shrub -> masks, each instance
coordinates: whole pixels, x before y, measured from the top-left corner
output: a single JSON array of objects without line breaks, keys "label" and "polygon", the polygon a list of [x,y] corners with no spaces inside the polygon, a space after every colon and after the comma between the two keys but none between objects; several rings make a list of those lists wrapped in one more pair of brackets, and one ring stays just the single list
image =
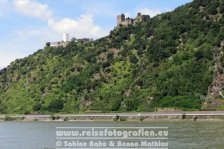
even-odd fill
[{"label": "shrub", "polygon": [[55,120],[56,118],[52,113],[51,118],[51,120]]},{"label": "shrub", "polygon": [[70,118],[66,117],[65,116],[64,121],[69,121],[69,119]]},{"label": "shrub", "polygon": [[58,112],[64,108],[64,104],[63,100],[59,99],[55,99],[57,100],[52,100],[47,107],[48,110],[52,112]]},{"label": "shrub", "polygon": [[197,122],[198,117],[196,116],[193,118],[195,122],[196,120]]},{"label": "shrub", "polygon": [[173,97],[169,96],[167,97],[166,97],[159,101],[159,103],[158,103],[160,107],[173,107],[180,108],[184,110],[193,109],[199,109],[201,108],[202,100],[200,98],[191,96],[179,96]]},{"label": "shrub", "polygon": [[52,44],[49,42],[47,42],[46,45],[48,47]]},{"label": "shrub", "polygon": [[122,101],[122,97],[120,96],[119,96],[115,97],[115,98],[111,100],[111,110],[114,111],[118,111],[120,107]]},{"label": "shrub", "polygon": [[41,103],[37,103],[33,105],[33,111],[40,111],[42,106]]},{"label": "shrub", "polygon": [[136,56],[132,54],[130,57],[130,62],[133,63],[137,63],[138,61],[137,57]]},{"label": "shrub", "polygon": [[113,121],[118,121],[120,117],[118,116],[120,115],[115,115],[117,116],[113,117]]},{"label": "shrub", "polygon": [[25,110],[24,113],[26,115],[30,114],[32,112],[29,110]]},{"label": "shrub", "polygon": [[186,114],[182,114],[182,118],[183,120],[186,119],[187,115],[186,117]]},{"label": "shrub", "polygon": [[60,116],[56,115],[58,116],[56,116],[52,114],[51,117],[52,120],[56,120],[60,119]]},{"label": "shrub", "polygon": [[145,119],[145,117],[144,116],[140,116],[139,119],[140,121],[144,121]]}]

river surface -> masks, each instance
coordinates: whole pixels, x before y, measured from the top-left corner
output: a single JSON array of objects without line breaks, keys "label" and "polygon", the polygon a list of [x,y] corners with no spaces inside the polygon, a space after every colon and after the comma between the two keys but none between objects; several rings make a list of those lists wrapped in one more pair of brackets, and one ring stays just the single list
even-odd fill
[{"label": "river surface", "polygon": [[0,122],[0,149],[49,149],[56,148],[56,127],[168,127],[169,135],[168,139],[169,149],[224,149],[224,122]]}]

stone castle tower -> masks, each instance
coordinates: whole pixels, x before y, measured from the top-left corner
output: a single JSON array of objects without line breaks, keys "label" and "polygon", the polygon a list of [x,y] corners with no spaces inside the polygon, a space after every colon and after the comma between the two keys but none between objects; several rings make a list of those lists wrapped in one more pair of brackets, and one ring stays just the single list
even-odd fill
[{"label": "stone castle tower", "polygon": [[63,42],[68,42],[69,40],[69,34],[68,33],[64,33],[63,36]]},{"label": "stone castle tower", "polygon": [[119,15],[117,17],[117,26],[118,26],[124,22],[125,22],[125,15],[123,14]]}]

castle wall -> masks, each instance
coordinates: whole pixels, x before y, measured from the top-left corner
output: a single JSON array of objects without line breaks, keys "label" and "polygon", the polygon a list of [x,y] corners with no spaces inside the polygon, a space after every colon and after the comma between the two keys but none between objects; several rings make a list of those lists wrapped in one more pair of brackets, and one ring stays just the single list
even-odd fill
[{"label": "castle wall", "polygon": [[129,18],[125,18],[125,15],[123,14],[117,16],[117,27],[119,27],[119,25],[128,26],[129,25],[133,25],[138,22],[140,22],[147,18],[151,18],[150,17],[149,15],[142,15],[141,13],[137,13],[137,17],[135,19]]}]

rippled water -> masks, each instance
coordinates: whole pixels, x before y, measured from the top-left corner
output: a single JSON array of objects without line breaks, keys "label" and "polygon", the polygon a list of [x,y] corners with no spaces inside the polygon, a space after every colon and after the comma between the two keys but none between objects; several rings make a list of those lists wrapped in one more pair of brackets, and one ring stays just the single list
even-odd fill
[{"label": "rippled water", "polygon": [[118,127],[134,127],[169,127],[169,149],[224,149],[224,122],[0,122],[0,149],[36,149],[55,148],[55,137],[56,127],[102,127]]}]

